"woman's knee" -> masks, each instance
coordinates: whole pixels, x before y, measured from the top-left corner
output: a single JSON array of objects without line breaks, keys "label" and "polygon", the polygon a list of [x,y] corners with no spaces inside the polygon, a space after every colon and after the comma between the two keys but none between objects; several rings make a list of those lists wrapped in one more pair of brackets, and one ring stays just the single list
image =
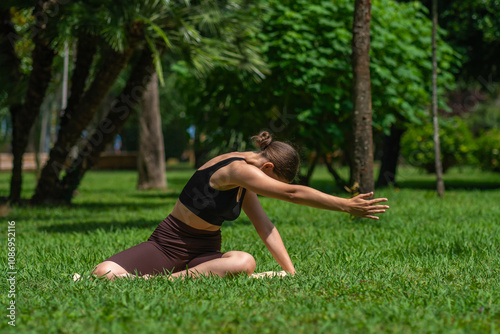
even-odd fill
[{"label": "woman's knee", "polygon": [[234,272],[245,272],[250,275],[251,274],[255,271],[256,266],[256,262],[254,258],[251,254],[245,252],[239,251],[235,251],[226,253],[227,254],[233,258]]},{"label": "woman's knee", "polygon": [[247,253],[244,254],[246,254],[245,265],[246,268],[245,273],[246,271],[248,275],[250,275],[255,271],[256,267],[256,262],[254,258],[251,254]]},{"label": "woman's knee", "polygon": [[92,273],[99,277],[104,277],[109,279],[112,280],[118,276],[123,276],[121,275],[127,274],[127,271],[122,267],[116,263],[111,261],[104,261],[96,266],[93,271]]}]

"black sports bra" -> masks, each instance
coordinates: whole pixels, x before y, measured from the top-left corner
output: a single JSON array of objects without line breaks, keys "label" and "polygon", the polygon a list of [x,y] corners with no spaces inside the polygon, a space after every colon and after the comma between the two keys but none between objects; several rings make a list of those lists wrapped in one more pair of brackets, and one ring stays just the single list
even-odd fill
[{"label": "black sports bra", "polygon": [[216,171],[234,161],[246,159],[236,157],[223,160],[207,168],[201,170],[197,170],[188,182],[182,191],[179,197],[180,202],[196,215],[209,223],[220,226],[225,220],[230,221],[235,220],[240,215],[242,202],[247,189],[242,189],[240,200],[236,201],[239,190],[239,187],[223,191],[215,189],[210,186],[210,178]]}]

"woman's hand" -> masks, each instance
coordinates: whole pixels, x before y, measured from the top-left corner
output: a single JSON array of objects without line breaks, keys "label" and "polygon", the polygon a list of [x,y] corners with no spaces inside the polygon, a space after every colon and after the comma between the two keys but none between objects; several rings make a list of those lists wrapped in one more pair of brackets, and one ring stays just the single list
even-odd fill
[{"label": "woman's hand", "polygon": [[378,213],[384,213],[390,207],[387,205],[376,205],[377,203],[386,202],[389,200],[386,198],[380,198],[369,200],[367,200],[373,196],[373,192],[369,193],[361,194],[354,197],[348,200],[348,204],[347,213],[357,217],[369,218],[374,219],[379,219],[379,217],[372,215]]}]

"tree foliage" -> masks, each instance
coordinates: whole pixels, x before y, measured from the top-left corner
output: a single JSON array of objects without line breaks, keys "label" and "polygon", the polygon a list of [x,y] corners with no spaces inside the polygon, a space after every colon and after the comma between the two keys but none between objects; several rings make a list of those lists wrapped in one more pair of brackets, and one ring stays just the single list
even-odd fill
[{"label": "tree foliage", "polygon": [[479,164],[482,168],[486,170],[490,170],[500,172],[500,129],[491,129],[481,134],[477,140],[477,149],[476,154]]},{"label": "tree foliage", "polygon": [[[175,65],[181,78],[179,87],[186,92],[185,99],[189,106],[188,113],[211,147],[231,144],[228,138],[236,139],[232,148],[238,147],[238,138],[244,140],[259,129],[266,128],[282,136],[293,140],[306,151],[330,152],[345,144],[346,133],[350,131],[347,121],[352,110],[351,94],[352,80],[350,57],[351,51],[353,2],[349,0],[331,1],[312,1],[300,0],[284,1],[266,0],[259,3],[260,9],[256,11],[255,19],[260,21],[261,31],[251,36],[257,40],[270,71],[263,81],[256,81],[236,68],[217,67],[202,80],[195,78],[179,63]],[[420,123],[421,117],[427,115],[430,102],[431,57],[431,21],[426,17],[427,9],[418,2],[404,4],[389,0],[374,2],[372,12],[371,62],[374,127],[380,132],[387,132],[392,124]],[[454,85],[453,71],[458,65],[457,55],[450,46],[438,39],[438,57],[440,72],[438,85],[442,91]],[[444,109],[447,105],[440,99],[440,104]],[[212,115],[221,115],[219,120]]]},{"label": "tree foliage", "polygon": [[[439,135],[441,140],[441,152],[443,172],[454,166],[474,164],[477,161],[475,153],[477,149],[477,145],[471,132],[465,122],[459,118],[453,118],[441,122],[439,131]],[[414,166],[420,167],[430,173],[435,173],[433,133],[433,126],[431,122],[418,126],[413,126],[407,130],[402,139],[402,149],[401,153],[407,162]]]},{"label": "tree foliage", "polygon": [[[36,11],[30,27],[34,48],[32,59],[33,69],[29,73],[30,78],[36,78],[25,88],[27,98],[33,91],[38,93],[35,97],[9,101],[11,94],[7,91],[8,97],[2,99],[10,102],[16,133],[26,134],[21,141],[14,135],[16,176],[13,180],[18,198],[20,193],[22,156],[26,146],[27,136],[36,118],[47,87],[51,83],[52,59],[42,55],[46,53],[54,56],[61,51],[65,43],[73,45],[76,52],[71,72],[71,92],[67,107],[62,113],[58,135],[48,162],[43,169],[32,202],[37,203],[70,200],[83,175],[94,163],[105,146],[121,128],[133,112],[142,95],[147,79],[155,70],[163,83],[161,59],[166,51],[172,58],[183,60],[199,75],[209,71],[215,64],[237,66],[253,72],[258,76],[263,76],[258,68],[260,59],[253,56],[250,44],[247,49],[246,30],[249,25],[240,24],[247,5],[242,1],[194,1],[128,0],[118,2],[108,1],[42,1],[36,3]],[[32,9],[33,3],[9,1],[2,4],[2,16],[5,12],[7,24],[2,26],[2,44],[10,28],[11,19],[4,7],[18,11]],[[119,85],[119,99],[103,113],[97,112],[114,85]],[[75,147],[80,149],[75,160],[71,161],[69,154]],[[41,60],[45,61],[42,73],[38,70]],[[69,164],[64,179],[60,179],[61,173]],[[13,109],[13,105],[21,105],[21,113]],[[11,46],[23,39],[15,37]],[[30,31],[19,31],[25,35]],[[34,89],[39,85],[44,89]]]},{"label": "tree foliage", "polygon": [[[15,29],[14,50],[15,75],[20,77],[16,89],[1,81],[2,99],[7,107],[35,100],[27,98],[29,89],[28,80],[36,63],[30,52],[36,47],[30,35],[43,38],[45,48],[59,55],[65,43],[69,43],[72,57],[70,100],[61,120],[59,136],[37,190],[39,199],[61,196],[61,171],[68,165],[72,166],[66,173],[77,170],[74,163],[84,163],[83,172],[88,169],[102,145],[92,145],[91,139],[98,135],[96,127],[111,116],[118,105],[131,111],[116,124],[116,132],[133,113],[136,102],[128,103],[123,98],[132,83],[140,86],[141,79],[132,77],[133,68],[142,56],[149,59],[144,50],[151,52],[152,68],[169,89],[166,94],[183,100],[182,110],[187,114],[181,125],[196,124],[197,151],[210,155],[229,149],[245,149],[246,139],[260,129],[266,129],[294,141],[305,152],[316,152],[317,157],[345,147],[350,129],[348,120],[352,110],[351,52],[353,4],[351,0],[328,1],[324,0],[263,0],[253,3],[242,1],[198,1],[126,0],[120,2],[90,0],[68,2],[40,1],[47,23],[40,25],[31,13],[33,9],[32,1],[8,1],[2,3],[2,8]],[[430,24],[426,8],[418,2],[398,3],[393,0],[379,0],[372,5],[371,59],[373,118],[376,133],[388,132],[391,127],[418,123],[428,110],[430,79]],[[455,52],[443,41],[438,39],[439,85],[443,90],[453,86],[453,72],[458,62]],[[96,151],[80,161],[70,161],[69,152],[75,148],[93,147]],[[109,93],[118,98],[112,106],[105,107],[102,103]],[[64,193],[68,196],[81,179],[82,173]],[[27,134],[33,124],[25,124]],[[37,113],[28,114],[34,121]],[[7,49],[2,48],[2,61]],[[136,73],[149,74],[136,68]],[[161,77],[164,72],[172,77]],[[7,24],[2,31],[10,29]],[[57,56],[52,66],[59,61]]]},{"label": "tree foliage", "polygon": [[[463,1],[445,0],[440,0],[438,6],[440,26],[448,33],[443,38],[459,52],[463,56],[461,68],[456,77],[460,80],[484,83],[499,82],[500,67],[498,65],[498,55],[500,52],[500,17],[498,14],[500,11],[500,1],[496,0],[467,0]],[[421,2],[430,9],[431,0],[422,0]]]}]

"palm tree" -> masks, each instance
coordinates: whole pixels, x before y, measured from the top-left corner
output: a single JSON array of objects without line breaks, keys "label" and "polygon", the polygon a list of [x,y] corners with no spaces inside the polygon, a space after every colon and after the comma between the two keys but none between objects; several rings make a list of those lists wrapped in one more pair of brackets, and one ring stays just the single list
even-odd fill
[{"label": "palm tree", "polygon": [[[74,30],[73,34],[79,36],[78,49],[81,53],[77,57],[75,65],[79,66],[73,72],[74,85],[71,90],[71,95],[66,109],[61,120],[61,126],[54,146],[51,150],[49,159],[42,171],[32,202],[37,203],[49,201],[56,197],[60,189],[59,175],[63,168],[70,151],[80,138],[82,133],[91,122],[102,101],[121,72],[125,68],[144,35],[144,29],[142,25],[132,21],[129,12],[136,8],[125,2],[122,7],[100,1],[100,6],[106,6],[107,10],[97,10],[97,16],[95,11],[97,3],[90,2],[76,2],[64,8],[57,32],[60,39],[70,38],[64,32]],[[96,57],[95,49],[99,49],[99,59],[90,85],[85,90],[85,84],[88,79],[92,63]],[[98,45],[85,50],[85,46],[94,42]]]},{"label": "palm tree", "polygon": [[138,171],[138,189],[166,189],[167,185],[165,167],[165,156],[164,139],[162,131],[162,126],[160,110],[160,104],[158,78],[155,72],[151,77],[145,91],[139,114],[139,145],[137,165]]},{"label": "palm tree", "polygon": [[83,145],[77,157],[66,171],[66,175],[61,183],[61,188],[54,199],[64,203],[70,203],[74,192],[78,187],[85,173],[94,166],[105,146],[113,140],[129,118],[137,104],[142,100],[146,85],[154,72],[154,61],[152,53],[150,49],[144,47],[139,58],[134,65],[126,85],[112,107]]},{"label": "palm tree", "polygon": [[[106,9],[102,17],[86,16],[76,18],[74,12],[94,13],[88,7],[97,4],[78,2],[67,8],[67,20],[59,26],[61,31],[66,24],[68,31],[78,25],[77,30],[70,35],[78,36],[79,45],[82,38],[82,48],[89,38],[97,40],[97,54],[78,57],[75,64],[84,64],[86,68],[72,71],[74,82],[80,83],[74,91],[81,92],[80,97],[68,102],[56,143],[51,151],[49,160],[43,171],[32,200],[33,203],[56,202],[69,202],[86,171],[92,167],[107,143],[111,141],[124,124],[142,96],[145,86],[153,72],[157,72],[160,82],[163,81],[160,61],[163,53],[167,51],[177,58],[187,60],[201,75],[216,64],[248,64],[250,59],[256,59],[251,52],[244,53],[241,47],[245,42],[242,31],[245,26],[237,24],[242,8],[237,1],[202,1],[196,2],[149,0],[144,1],[131,0],[115,4],[111,1],[102,4]],[[59,181],[59,174],[64,169],[70,149],[78,142],[82,132],[87,128],[102,100],[118,76],[135,53],[139,55],[120,97],[92,133],[84,142],[78,156],[71,164],[63,181]],[[88,68],[92,58],[98,58],[94,76],[89,74]],[[86,91],[81,83],[88,80],[87,75],[93,78]]]},{"label": "palm tree", "polygon": [[[51,38],[45,34],[57,17],[53,17],[45,23],[44,19],[48,17],[46,13],[51,8],[42,2],[36,2],[34,9],[35,22],[32,40],[34,47],[32,54],[33,67],[27,79],[25,93],[14,84],[14,89],[9,89],[14,97],[10,102],[10,109],[13,133],[12,149],[13,157],[13,165],[9,201],[17,203],[20,199],[22,180],[22,159],[27,146],[30,131],[34,124],[37,117],[52,75],[52,62],[56,53],[51,46]],[[17,39],[16,33],[11,26],[9,9],[2,9],[2,29],[0,33],[4,42],[7,58],[10,63],[12,71],[8,77],[15,82],[24,82],[19,69],[19,63],[12,43]],[[4,66],[9,64],[1,64]]]}]

